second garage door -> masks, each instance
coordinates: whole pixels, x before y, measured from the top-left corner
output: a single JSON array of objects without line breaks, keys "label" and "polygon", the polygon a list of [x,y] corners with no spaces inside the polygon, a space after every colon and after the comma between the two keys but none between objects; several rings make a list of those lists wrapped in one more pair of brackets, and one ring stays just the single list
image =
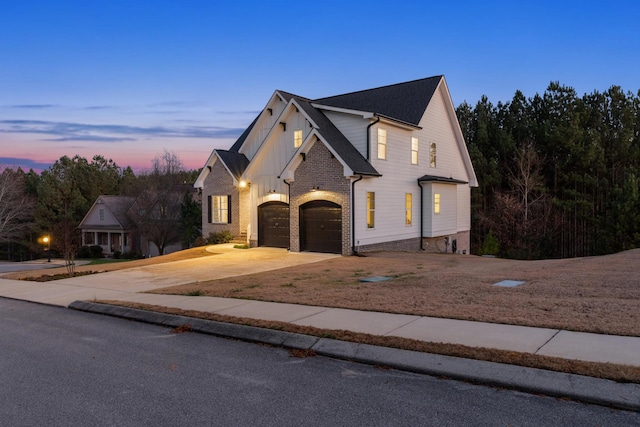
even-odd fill
[{"label": "second garage door", "polygon": [[289,205],[282,202],[268,202],[258,206],[258,245],[263,246],[289,248],[290,237]]},{"label": "second garage door", "polygon": [[330,253],[341,253],[342,245],[342,210],[340,206],[329,201],[321,200],[306,203],[300,207],[300,242],[301,250],[308,251]]}]

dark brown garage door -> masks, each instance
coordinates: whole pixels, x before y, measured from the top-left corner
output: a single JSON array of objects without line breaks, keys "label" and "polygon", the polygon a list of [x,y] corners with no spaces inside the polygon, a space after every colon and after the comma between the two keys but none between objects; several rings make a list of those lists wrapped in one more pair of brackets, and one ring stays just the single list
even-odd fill
[{"label": "dark brown garage door", "polygon": [[258,206],[258,245],[272,247],[289,248],[290,236],[289,232],[290,228],[289,222],[289,208],[288,204],[281,202],[268,202]]},{"label": "dark brown garage door", "polygon": [[309,202],[301,206],[300,211],[300,236],[301,250],[308,251],[330,253],[341,253],[342,241],[342,211],[340,205],[328,201],[321,200]]}]

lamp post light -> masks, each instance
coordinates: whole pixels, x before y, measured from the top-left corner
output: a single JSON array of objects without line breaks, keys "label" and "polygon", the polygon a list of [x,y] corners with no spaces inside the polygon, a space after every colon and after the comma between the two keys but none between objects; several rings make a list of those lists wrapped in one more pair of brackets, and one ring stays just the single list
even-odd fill
[{"label": "lamp post light", "polygon": [[43,239],[43,242],[47,244],[47,249],[48,261],[46,262],[51,262],[51,240],[49,236],[45,236]]}]

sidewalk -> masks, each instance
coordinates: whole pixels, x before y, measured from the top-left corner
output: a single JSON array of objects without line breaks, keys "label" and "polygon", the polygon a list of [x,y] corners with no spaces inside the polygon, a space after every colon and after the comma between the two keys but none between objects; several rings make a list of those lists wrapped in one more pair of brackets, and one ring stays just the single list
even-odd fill
[{"label": "sidewalk", "polygon": [[[319,261],[332,256],[324,254],[293,253],[266,249],[251,251],[247,262],[247,252],[229,251],[216,256],[215,268],[207,258],[188,260],[42,283],[4,279],[0,277],[0,297],[4,297],[65,307],[82,305],[78,301],[115,300],[140,303],[263,320],[277,321],[325,329],[344,330],[382,336],[393,336],[431,342],[449,343],[550,356],[573,360],[619,364],[640,367],[640,337],[613,336],[560,330],[386,313],[213,297],[148,294],[143,292],[154,289],[201,280],[237,275],[237,271],[249,272],[268,271],[286,266]],[[514,388],[550,394],[554,392],[543,386],[542,378],[560,378],[565,387],[554,395],[579,397],[586,390],[578,390],[572,394],[566,391],[587,378],[569,374],[552,373],[535,369],[515,367],[485,368],[491,363],[461,359],[451,365],[452,358],[432,355],[404,356],[406,352],[390,349],[373,351],[391,352],[401,359],[405,357],[419,361],[416,366],[427,362],[455,366],[455,372],[443,373],[432,368],[424,372],[478,381],[472,367],[487,373],[484,382],[507,387],[513,386],[505,374],[510,371],[524,379]],[[640,410],[640,384],[620,384],[605,380],[590,379],[615,388],[622,403],[615,406]],[[329,347],[338,353],[324,352],[339,357],[344,348],[350,348],[345,357],[367,362],[367,358],[356,358],[357,349],[365,348],[367,354],[374,350],[349,343],[335,343],[310,337],[314,350]],[[593,390],[598,396],[581,400],[613,405],[605,393]],[[86,310],[100,312],[99,304],[89,304]],[[114,312],[136,312],[130,309],[108,308]],[[170,316],[148,312],[147,317]],[[277,334],[278,331],[265,331],[261,334]],[[392,365],[403,368],[405,362]],[[233,328],[227,325],[223,329]]]},{"label": "sidewalk", "polygon": [[[640,367],[640,337],[625,337],[540,328],[419,316],[267,302],[213,297],[150,294],[141,292],[173,284],[168,279],[152,281],[141,272],[125,270],[121,272],[102,273],[102,280],[88,276],[43,283],[0,279],[0,296],[16,299],[66,307],[76,300],[116,300],[148,304],[263,320],[278,321],[324,329],[346,330],[374,335],[402,337],[424,341],[458,344],[474,347],[483,347],[593,362],[621,364]],[[142,276],[142,283],[123,286],[125,274]],[[109,287],[106,277],[120,276],[120,280],[114,280]]]}]

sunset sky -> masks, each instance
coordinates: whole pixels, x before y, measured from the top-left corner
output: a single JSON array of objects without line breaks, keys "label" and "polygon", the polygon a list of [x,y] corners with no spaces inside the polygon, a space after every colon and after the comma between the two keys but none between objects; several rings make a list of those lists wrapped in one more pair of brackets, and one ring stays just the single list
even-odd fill
[{"label": "sunset sky", "polygon": [[190,0],[178,1],[66,0],[62,1],[0,0],[0,165],[44,170],[63,155],[91,158],[98,154],[112,159],[120,166],[132,166],[136,171],[150,167],[151,159],[166,149],[177,153],[188,170],[202,167],[213,148],[228,148],[264,105],[276,88],[312,99],[442,74],[446,76],[455,106],[464,101],[475,104],[484,93],[494,103],[510,100],[518,88],[528,97],[544,91],[551,80],[576,88],[579,95],[617,85],[636,94],[640,87],[640,2],[634,1],[457,1],[453,2],[407,1],[233,1]]}]

